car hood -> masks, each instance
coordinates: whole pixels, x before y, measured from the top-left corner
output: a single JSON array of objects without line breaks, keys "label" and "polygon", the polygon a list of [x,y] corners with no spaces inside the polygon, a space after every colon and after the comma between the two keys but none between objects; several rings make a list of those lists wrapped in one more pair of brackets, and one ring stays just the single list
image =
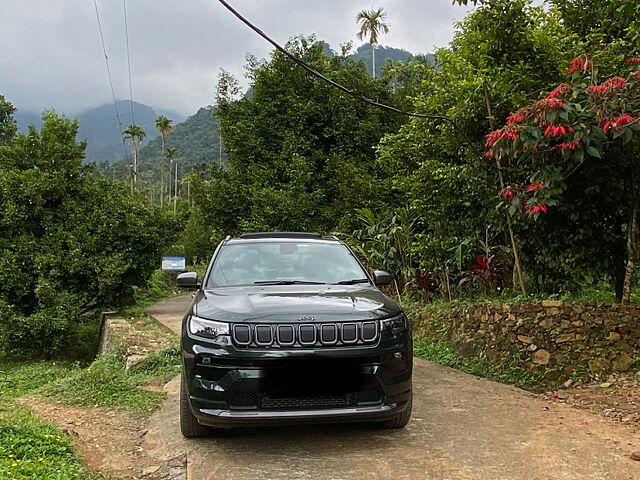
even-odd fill
[{"label": "car hood", "polygon": [[193,313],[203,318],[232,322],[287,322],[310,321],[365,320],[384,318],[397,314],[401,311],[397,303],[376,288],[369,286],[318,285],[308,286],[295,285],[289,286],[239,287],[220,288],[200,291],[193,304]]}]

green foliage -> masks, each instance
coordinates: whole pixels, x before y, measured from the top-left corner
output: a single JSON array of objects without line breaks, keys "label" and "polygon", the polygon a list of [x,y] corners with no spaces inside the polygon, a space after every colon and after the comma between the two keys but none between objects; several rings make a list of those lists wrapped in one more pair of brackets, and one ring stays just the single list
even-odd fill
[{"label": "green foliage", "polygon": [[542,376],[527,372],[520,364],[519,360],[514,358],[497,363],[491,361],[483,355],[476,355],[469,357],[461,357],[455,353],[454,349],[448,342],[432,338],[426,338],[414,337],[414,355],[442,365],[458,369],[467,373],[503,383],[514,385],[520,388],[531,390],[540,390],[544,385]]},{"label": "green foliage", "polygon": [[82,480],[88,478],[80,462],[80,458],[73,448],[70,438],[55,427],[39,421],[26,410],[0,401],[0,478],[14,480]]},{"label": "green foliage", "polygon": [[16,110],[11,103],[5,100],[4,96],[0,95],[0,145],[8,143],[14,136],[17,128],[17,124],[13,118],[13,114]]},{"label": "green foliage", "polygon": [[43,126],[39,132],[32,126],[27,135],[17,135],[9,145],[0,146],[0,171],[4,179],[0,187],[0,344],[5,351],[50,355],[70,344],[83,311],[120,303],[132,295],[134,286],[144,284],[150,273],[158,264],[160,250],[174,235],[173,220],[140,197],[129,194],[124,186],[97,179],[92,174],[90,167],[82,165],[84,144],[76,141],[78,123],[48,112],[43,115]]},{"label": "green foliage", "polygon": [[369,209],[356,210],[358,219],[361,223],[361,228],[356,230],[347,239],[356,253],[372,269],[383,269],[391,273],[396,280],[402,285],[411,278],[414,272],[413,241],[415,226],[419,219],[414,211],[407,207],[403,207],[398,209],[389,216],[377,216]]},{"label": "green foliage", "polygon": [[178,349],[172,348],[149,357],[132,372],[128,372],[118,353],[101,356],[85,369],[75,371],[70,375],[49,385],[43,394],[53,399],[73,405],[115,407],[124,409],[138,415],[148,415],[158,408],[164,398],[163,394],[145,391],[138,388],[153,381],[164,382],[178,374],[180,369]]},{"label": "green foliage", "polygon": [[[210,226],[211,238],[254,230],[349,231],[355,222],[354,208],[381,206],[386,193],[377,188],[373,148],[385,132],[395,130],[401,121],[345,95],[323,82],[311,77],[282,54],[275,52],[268,63],[249,58],[248,75],[251,81],[250,95],[237,99],[237,84],[227,74],[220,77],[217,113],[230,161],[230,169],[211,172],[208,177],[192,182],[193,199],[202,223]],[[390,94],[384,83],[370,78],[362,65],[341,56],[326,57],[321,45],[312,39],[298,38],[286,45],[288,49],[328,76],[367,96],[386,102]]]},{"label": "green foliage", "polygon": [[[189,174],[198,173],[217,166],[225,167],[229,163],[220,139],[218,123],[211,107],[204,107],[183,122],[176,125],[166,134],[164,139],[165,151],[163,156],[162,149],[162,137],[157,137],[141,147],[138,154],[139,188],[146,189],[155,203],[160,203],[160,192],[164,195],[163,203],[168,205],[169,195],[169,168],[173,166],[171,173],[175,175],[175,164],[178,164],[178,193],[182,198],[186,198],[187,191],[185,179]],[[126,182],[129,177],[128,166],[130,159],[122,157],[119,162],[98,164],[96,173],[102,177]],[[173,152],[171,161],[169,152]],[[174,189],[173,182],[170,190]]]},{"label": "green foliage", "polygon": [[51,383],[65,377],[79,369],[77,365],[64,361],[36,361],[18,360],[9,358],[0,358],[0,395],[4,398],[14,398],[37,393],[46,387]]}]

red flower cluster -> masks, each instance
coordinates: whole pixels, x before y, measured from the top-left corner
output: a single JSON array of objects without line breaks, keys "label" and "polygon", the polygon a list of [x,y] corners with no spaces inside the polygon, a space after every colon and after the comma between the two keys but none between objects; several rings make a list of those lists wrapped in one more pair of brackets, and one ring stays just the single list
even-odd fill
[{"label": "red flower cluster", "polygon": [[488,150],[485,154],[486,159],[491,160],[497,158],[492,150]]},{"label": "red flower cluster", "polygon": [[526,189],[527,192],[534,192],[538,190],[542,190],[545,188],[543,184],[539,183],[534,183],[527,186]]},{"label": "red flower cluster", "polygon": [[486,135],[487,140],[485,144],[486,147],[489,148],[493,147],[498,141],[502,139],[513,140],[517,140],[518,136],[516,132],[512,129],[507,128],[507,129],[500,130],[492,132]]},{"label": "red flower cluster", "polygon": [[581,142],[579,138],[577,138],[573,140],[574,141],[559,144],[559,148],[561,149],[561,153],[564,154],[568,151],[572,151],[576,150],[579,146]]},{"label": "red flower cluster", "polygon": [[619,77],[612,77],[600,85],[591,86],[586,89],[587,93],[597,96],[602,95],[606,93],[610,93],[617,89],[623,89],[627,87],[627,83],[623,78]]},{"label": "red flower cluster", "polygon": [[626,126],[633,122],[634,118],[627,114],[626,114],[612,120],[607,120],[604,124],[602,128],[605,133],[612,128],[618,131],[622,130]]},{"label": "red flower cluster", "polygon": [[545,214],[547,213],[548,207],[545,205],[541,204],[539,205],[531,206],[527,206],[525,209],[525,214],[529,215],[540,214],[540,213]]},{"label": "red flower cluster", "polygon": [[547,99],[556,99],[565,95],[571,90],[571,88],[568,84],[564,84],[559,86],[552,91],[550,93],[546,98]]},{"label": "red flower cluster", "polygon": [[545,129],[544,135],[548,137],[555,137],[565,135],[568,133],[573,133],[574,129],[572,127],[558,126],[550,125]]},{"label": "red flower cluster", "polygon": [[628,58],[625,63],[631,65],[640,65],[640,58],[636,57],[632,57],[634,58]]},{"label": "red flower cluster", "polygon": [[560,108],[564,107],[564,102],[556,98],[548,98],[548,97],[538,102],[537,102],[536,106],[539,110],[546,111],[554,110]]},{"label": "red flower cluster", "polygon": [[515,190],[510,186],[509,186],[500,190],[498,193],[503,199],[510,201],[514,198],[515,198],[517,194]]},{"label": "red flower cluster", "polygon": [[584,59],[579,57],[580,58],[575,58],[571,60],[569,68],[564,72],[567,74],[571,74],[575,73],[579,71],[585,71],[592,67],[592,63],[589,61]]},{"label": "red flower cluster", "polygon": [[519,124],[525,121],[526,120],[526,116],[529,112],[525,109],[521,109],[515,114],[507,117],[507,125]]}]

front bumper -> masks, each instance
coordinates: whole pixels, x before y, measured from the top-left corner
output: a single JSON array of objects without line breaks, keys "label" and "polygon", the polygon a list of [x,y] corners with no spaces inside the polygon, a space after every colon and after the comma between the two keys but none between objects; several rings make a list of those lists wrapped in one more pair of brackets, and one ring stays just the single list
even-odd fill
[{"label": "front bumper", "polygon": [[357,347],[279,350],[257,350],[237,349],[231,344],[215,345],[210,342],[203,342],[183,331],[182,349],[184,382],[192,412],[201,424],[222,428],[299,423],[332,423],[382,421],[392,418],[406,409],[411,397],[412,348],[409,336],[401,340],[382,337],[377,346]]}]

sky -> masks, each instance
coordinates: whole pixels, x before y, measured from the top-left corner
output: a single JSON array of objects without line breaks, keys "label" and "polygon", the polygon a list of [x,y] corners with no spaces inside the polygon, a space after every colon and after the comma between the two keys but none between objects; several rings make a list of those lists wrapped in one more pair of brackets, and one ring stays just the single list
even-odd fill
[{"label": "sky", "polygon": [[[194,114],[200,107],[213,103],[217,76],[221,68],[241,78],[247,52],[262,58],[269,56],[269,45],[234,17],[216,0],[95,0],[99,12],[116,98],[129,99],[129,87],[124,22],[125,2],[128,23],[133,99],[161,110],[174,111],[184,116]],[[112,98],[100,38],[94,0],[0,0],[0,93],[20,110],[34,112],[47,108],[71,114],[112,102]],[[453,36],[455,21],[461,20],[469,9],[452,4],[450,0],[321,0],[229,0],[230,4],[281,44],[297,34],[315,34],[339,51],[339,44],[351,41],[357,46],[355,14],[360,10],[382,7],[387,13],[391,32],[381,38],[380,44],[408,50],[413,53],[429,53],[449,43]]]}]

